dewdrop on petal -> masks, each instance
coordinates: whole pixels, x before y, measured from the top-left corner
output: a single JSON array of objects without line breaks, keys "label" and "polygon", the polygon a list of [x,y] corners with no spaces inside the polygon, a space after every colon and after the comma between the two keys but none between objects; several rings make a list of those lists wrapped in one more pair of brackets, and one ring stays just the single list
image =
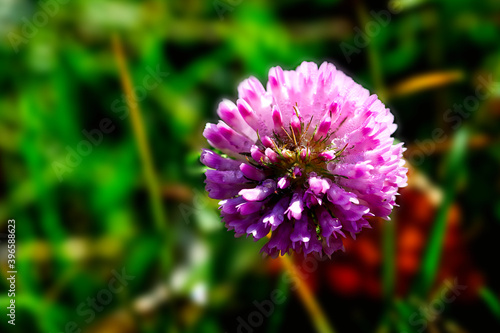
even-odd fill
[{"label": "dewdrop on petal", "polygon": [[206,171],[206,188],[211,198],[220,199],[221,217],[228,230],[234,230],[236,236],[250,235],[256,240],[270,234],[270,238],[260,251],[273,257],[294,251],[306,254],[314,252],[330,256],[336,250],[343,249],[342,239],[348,232],[353,237],[365,227],[370,227],[366,217],[377,216],[388,220],[393,207],[398,188],[406,186],[407,172],[402,157],[403,143],[393,145],[392,133],[397,129],[392,113],[377,98],[330,63],[323,63],[320,67],[310,62],[303,62],[296,70],[284,71],[279,67],[271,68],[266,88],[254,77],[244,80],[238,87],[239,98],[235,103],[225,100],[219,104],[218,113],[221,119],[217,125],[207,124],[203,135],[217,151],[203,150],[200,161],[211,169]]}]

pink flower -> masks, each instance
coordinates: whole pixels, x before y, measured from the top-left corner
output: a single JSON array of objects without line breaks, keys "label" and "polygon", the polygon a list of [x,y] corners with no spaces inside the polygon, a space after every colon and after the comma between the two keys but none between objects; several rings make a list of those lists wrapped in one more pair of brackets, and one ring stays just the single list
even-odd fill
[{"label": "pink flower", "polygon": [[206,170],[206,188],[211,198],[220,199],[221,216],[229,231],[234,229],[236,236],[251,235],[257,240],[271,233],[270,239],[261,250],[273,257],[293,250],[307,254],[313,252],[330,256],[336,250],[343,249],[342,239],[348,231],[353,237],[364,227],[370,227],[366,217],[377,216],[388,219],[394,205],[398,188],[406,185],[407,178],[402,155],[402,143],[394,145],[391,135],[397,128],[392,114],[377,98],[329,63],[324,63],[318,68],[315,63],[304,62],[294,71],[284,71],[279,67],[271,68],[266,89],[254,76],[245,80],[238,87],[239,98],[235,103],[225,100],[219,104],[218,113],[222,120],[217,124],[207,124],[204,134],[210,144],[220,152],[203,150],[201,162],[213,170]]}]

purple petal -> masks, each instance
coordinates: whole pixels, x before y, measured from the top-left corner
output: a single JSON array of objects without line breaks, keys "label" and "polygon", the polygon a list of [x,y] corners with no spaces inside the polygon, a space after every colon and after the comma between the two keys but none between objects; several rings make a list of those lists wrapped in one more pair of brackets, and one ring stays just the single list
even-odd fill
[{"label": "purple petal", "polygon": [[290,124],[296,135],[300,133],[301,131],[301,122],[299,118],[294,114],[292,117],[291,122]]},{"label": "purple petal", "polygon": [[242,149],[238,149],[230,143],[227,139],[223,137],[216,125],[208,123],[205,128],[203,134],[205,138],[206,138],[210,145],[225,152],[231,153],[233,155],[243,151]]},{"label": "purple petal", "polygon": [[314,137],[314,141],[315,140],[325,139],[331,127],[331,125],[332,119],[328,116],[326,116],[321,122],[316,133]]},{"label": "purple petal", "polygon": [[230,214],[236,214],[237,212],[237,206],[245,202],[247,202],[241,197],[236,197],[238,198],[234,198],[225,200],[219,202],[220,207],[219,207],[223,213]]},{"label": "purple petal", "polygon": [[203,149],[200,159],[203,164],[210,168],[216,169],[221,171],[236,170],[242,162],[222,157],[211,150]]},{"label": "purple petal", "polygon": [[266,198],[276,190],[276,183],[272,180],[268,179],[261,184],[263,185],[260,185],[252,189],[245,189],[240,191],[239,193],[245,200],[250,201],[260,201],[265,199]]},{"label": "purple petal", "polygon": [[332,150],[329,151],[326,151],[322,152],[319,154],[318,155],[322,160],[326,161],[330,161],[336,158],[336,152]]},{"label": "purple petal", "polygon": [[336,232],[344,237],[346,237],[342,231],[342,224],[338,218],[333,218],[327,210],[323,208],[318,208],[317,212],[319,223],[321,230],[321,236],[327,239],[327,243],[332,235],[337,238]]},{"label": "purple petal", "polygon": [[232,184],[223,184],[206,181],[206,185],[205,188],[208,193],[210,198],[215,199],[228,199],[233,197],[237,195],[243,189],[249,186],[245,184],[240,184],[236,185]]},{"label": "purple petal", "polygon": [[344,248],[343,243],[341,238],[335,238],[331,235],[327,240],[323,240],[324,246],[323,244],[323,249],[325,253],[329,256],[330,256],[336,251],[345,249]]},{"label": "purple petal", "polygon": [[290,236],[293,230],[292,225],[287,222],[283,223],[272,233],[271,238],[267,244],[261,249],[261,252],[265,252],[269,254],[274,257],[281,252],[282,256],[288,251],[291,246]]},{"label": "purple petal", "polygon": [[[328,180],[319,177],[314,176],[310,177],[309,177],[308,181],[310,189],[317,195],[322,194],[324,194],[329,190],[330,186]],[[313,174],[312,172],[311,175]]]},{"label": "purple petal", "polygon": [[279,161],[279,155],[270,148],[266,148],[265,150],[265,154],[269,159],[272,163],[278,163]]},{"label": "purple petal", "polygon": [[206,170],[206,176],[208,181],[223,184],[238,184],[247,182],[247,180],[243,177],[243,173],[240,170],[236,171],[226,171],[210,170]]},{"label": "purple petal", "polygon": [[252,146],[253,142],[243,135],[237,132],[223,122],[219,122],[217,126],[219,132],[229,143],[235,147],[240,151],[248,151],[251,146]]},{"label": "purple petal", "polygon": [[283,125],[282,114],[276,106],[273,106],[272,113],[273,124],[274,130],[276,133],[280,133],[284,130],[282,129]]},{"label": "purple petal", "polygon": [[278,184],[278,188],[283,189],[287,188],[290,184],[290,180],[288,176],[283,176],[285,177],[280,177],[277,184]]},{"label": "purple petal", "polygon": [[294,193],[291,200],[290,205],[286,211],[285,210],[285,214],[287,214],[288,219],[290,219],[294,218],[298,220],[302,217],[302,213],[304,209],[303,204],[302,198],[302,194],[298,193]]},{"label": "purple petal", "polygon": [[355,197],[353,194],[346,192],[346,191],[335,184],[332,184],[330,188],[327,193],[327,194],[329,201],[335,204],[340,206],[345,205],[349,203],[351,199]]},{"label": "purple petal", "polygon": [[309,221],[308,217],[305,215],[301,219],[297,219],[295,222],[294,229],[291,235],[290,236],[291,241],[294,242],[301,242],[306,243],[310,241],[312,237],[314,237],[311,226],[309,225]]},{"label": "purple petal", "polygon": [[259,214],[250,214],[246,216],[242,216],[239,214],[232,215],[224,215],[224,221],[228,227],[228,230],[234,230],[236,234],[235,237],[239,237],[242,235],[246,234],[246,230],[247,230],[249,226],[255,223],[260,219]]},{"label": "purple petal", "polygon": [[272,139],[267,136],[265,136],[261,138],[261,141],[264,146],[264,147],[269,148],[274,148],[275,146],[275,145]]},{"label": "purple petal", "polygon": [[260,164],[265,163],[269,163],[269,160],[264,153],[262,153],[258,147],[254,145],[253,147],[252,145],[250,152],[251,152],[251,156],[256,162]]},{"label": "purple petal", "polygon": [[261,202],[245,202],[243,203],[238,205],[237,208],[238,212],[242,215],[247,215],[258,212],[260,211],[263,205],[263,203]]},{"label": "purple petal", "polygon": [[256,131],[258,131],[260,127],[257,115],[256,115],[251,107],[246,101],[242,99],[238,99],[237,102],[237,106],[240,113],[245,122],[252,128]]},{"label": "purple petal", "polygon": [[239,168],[243,174],[246,178],[254,180],[261,181],[265,179],[265,173],[258,169],[250,165],[243,163],[241,164],[240,164]]},{"label": "purple petal", "polygon": [[262,220],[259,220],[258,222],[249,226],[246,231],[248,234],[252,234],[255,240],[256,240],[260,239],[264,237],[268,234],[270,230],[270,226],[267,225],[262,222]]},{"label": "purple petal", "polygon": [[296,176],[302,176],[302,172],[300,168],[301,167],[295,166],[293,171],[293,175]]},{"label": "purple petal", "polygon": [[244,135],[254,142],[257,140],[257,135],[256,131],[249,126],[243,119],[240,114],[239,110],[235,104],[228,100],[223,100],[219,105],[217,113],[222,120],[231,127],[240,133]]},{"label": "purple petal", "polygon": [[307,207],[310,208],[313,206],[320,205],[322,205],[322,199],[314,194],[314,192],[310,189],[308,189],[305,193],[303,199],[303,200],[306,204]]},{"label": "purple petal", "polygon": [[274,206],[271,211],[271,212],[264,216],[263,221],[263,222],[272,226],[272,230],[274,230],[283,222],[285,217],[284,214],[288,206],[290,201],[290,197],[285,197],[279,200]]},{"label": "purple petal", "polygon": [[322,245],[321,243],[315,235],[313,235],[310,240],[309,242],[304,243],[304,255],[310,254],[310,253],[314,252],[318,252],[320,255],[321,257],[322,251]]}]

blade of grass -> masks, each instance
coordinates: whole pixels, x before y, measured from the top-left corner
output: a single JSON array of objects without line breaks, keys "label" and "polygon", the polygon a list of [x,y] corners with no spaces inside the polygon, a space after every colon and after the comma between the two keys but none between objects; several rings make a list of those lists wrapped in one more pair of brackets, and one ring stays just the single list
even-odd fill
[{"label": "blade of grass", "polygon": [[487,287],[483,287],[479,290],[479,294],[490,310],[495,316],[499,321],[500,319],[500,299],[494,294],[492,290]]},{"label": "blade of grass", "polygon": [[161,274],[166,276],[173,264],[173,250],[172,252],[173,240],[172,233],[166,231],[166,216],[162,200],[160,188],[160,183],[154,165],[152,155],[146,133],[144,124],[139,107],[138,103],[134,103],[137,99],[128,67],[124,50],[120,37],[116,33],[112,37],[112,43],[113,51],[118,67],[121,81],[124,92],[126,96],[127,105],[130,111],[130,118],[133,132],[138,149],[143,169],[144,176],[149,194],[151,207],[156,228],[160,236],[165,236],[163,243],[163,249],[159,254],[161,262]]},{"label": "blade of grass", "polygon": [[394,314],[393,321],[392,325],[396,328],[398,332],[414,332],[415,330],[409,325],[411,316],[415,313],[415,308],[410,305],[407,301],[400,300],[395,302]]},{"label": "blade of grass", "polygon": [[159,182],[154,166],[151,152],[149,146],[144,124],[138,104],[132,101],[137,101],[137,99],[126,61],[121,39],[117,35],[113,35],[112,42],[113,50],[118,66],[123,89],[126,96],[127,105],[130,111],[130,115],[131,123],[143,167],[144,175],[150,196],[151,204],[155,222],[158,231],[165,232],[166,222],[164,209],[162,203]]},{"label": "blade of grass", "polygon": [[[383,331],[390,326],[390,317],[393,306],[393,302],[395,278],[395,240],[394,221],[384,224],[383,235],[383,261],[382,282],[384,295],[385,307],[384,311],[377,326],[377,331]],[[369,69],[372,82],[379,99],[384,103],[387,96],[386,88],[384,82],[381,59],[376,40],[372,40],[367,47]],[[358,22],[362,27],[366,27],[370,19],[367,8],[362,0],[355,0],[355,9]]]},{"label": "blade of grass", "polygon": [[[385,102],[387,95],[383,77],[380,54],[377,48],[377,44],[374,36],[372,40],[367,47],[368,62],[369,66],[370,74],[374,86],[379,98],[383,102]],[[370,20],[369,14],[364,2],[360,0],[355,0],[355,7],[357,18],[359,23],[362,27],[366,27]]]},{"label": "blade of grass", "polygon": [[[267,332],[271,333],[280,331],[281,326],[283,321],[287,302],[289,299],[289,288],[287,287],[287,283],[286,279],[282,278],[281,279],[277,290],[281,290],[283,293],[283,297],[285,301],[284,303],[279,305],[276,310],[272,317],[271,316],[270,321]],[[285,275],[282,273],[282,277]]]},{"label": "blade of grass", "polygon": [[40,118],[43,113],[36,98],[37,96],[33,88],[27,88],[21,98],[21,109],[24,116],[26,127],[25,138],[22,145],[22,152],[27,162],[29,172],[35,193],[35,197],[41,214],[42,220],[40,224],[43,229],[46,236],[54,244],[60,244],[66,236],[66,232],[62,226],[59,216],[56,210],[55,196],[50,184],[49,185],[44,176],[44,171],[47,164],[44,147],[40,140],[43,136]]},{"label": "blade of grass", "polygon": [[460,129],[455,137],[452,148],[447,157],[445,168],[444,193],[443,201],[438,209],[435,221],[429,237],[428,245],[425,251],[419,272],[412,288],[412,293],[424,297],[427,295],[434,282],[441,256],[442,247],[446,230],[446,222],[450,208],[454,198],[458,181],[463,164],[467,143],[468,133],[466,129]]}]

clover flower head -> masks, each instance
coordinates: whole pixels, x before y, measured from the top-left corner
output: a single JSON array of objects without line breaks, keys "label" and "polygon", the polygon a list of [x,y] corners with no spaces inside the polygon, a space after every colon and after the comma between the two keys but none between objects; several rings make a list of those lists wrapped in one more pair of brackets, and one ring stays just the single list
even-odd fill
[{"label": "clover flower head", "polygon": [[375,216],[389,219],[399,187],[405,186],[407,179],[402,154],[404,150],[401,143],[394,145],[392,134],[396,129],[393,116],[380,100],[327,61],[319,67],[314,63],[304,61],[296,70],[284,71],[279,67],[271,68],[266,89],[254,76],[244,80],[238,87],[239,99],[234,103],[226,99],[218,105],[219,124],[206,124],[204,135],[210,145],[219,151],[203,150],[200,161],[206,166],[206,188],[211,198],[220,199],[221,216],[228,230],[234,230],[236,236],[251,235],[256,241],[270,234],[270,238],[261,251],[273,257],[294,251],[306,254],[315,252],[329,256],[335,251],[343,248],[342,238],[349,232],[353,238],[364,227],[370,227],[366,217]]}]

